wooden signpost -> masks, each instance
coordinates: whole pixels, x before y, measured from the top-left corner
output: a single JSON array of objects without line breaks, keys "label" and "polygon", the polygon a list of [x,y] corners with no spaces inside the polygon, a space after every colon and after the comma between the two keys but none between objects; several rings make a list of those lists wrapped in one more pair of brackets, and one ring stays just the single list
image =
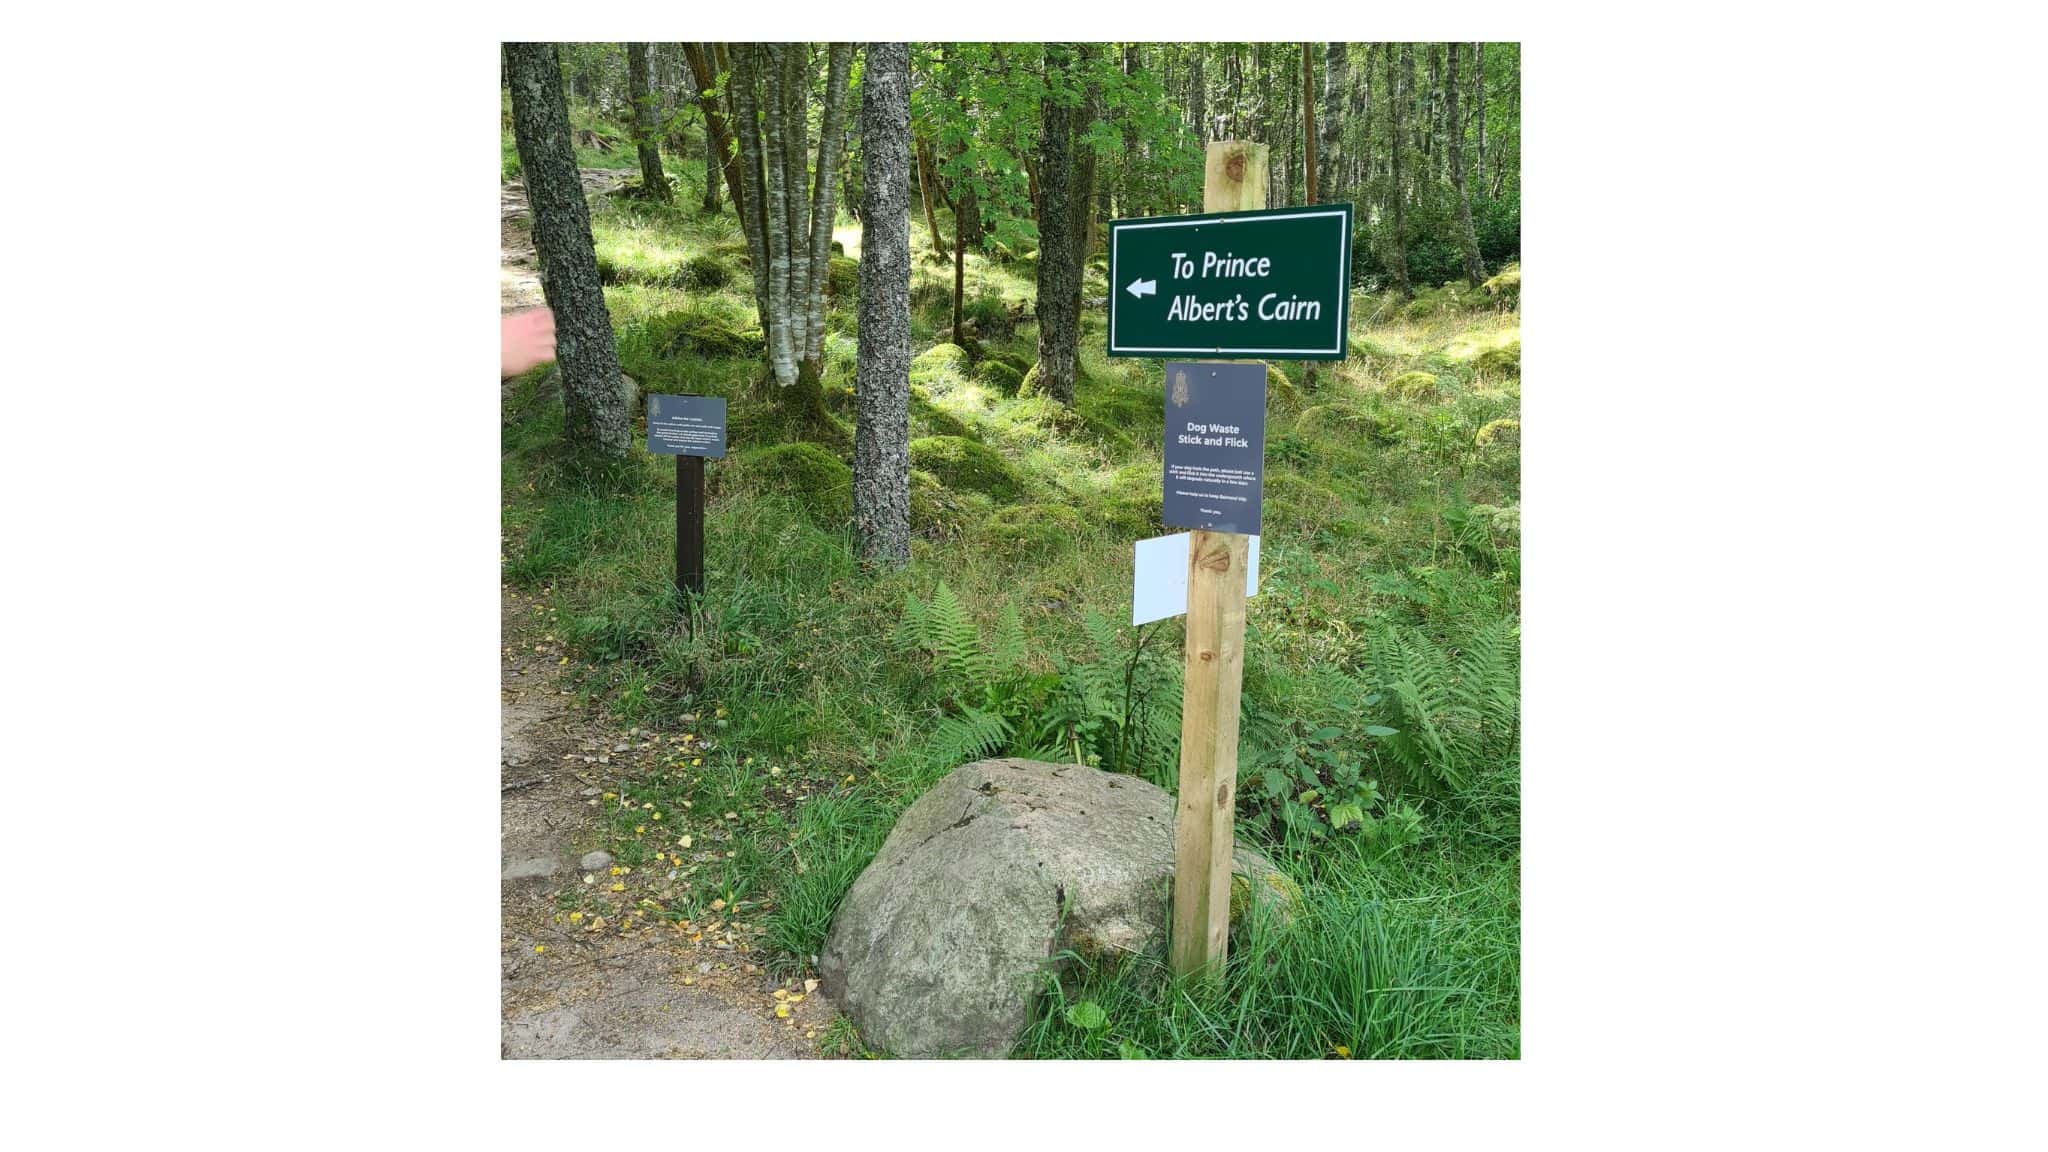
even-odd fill
[{"label": "wooden signpost", "polygon": [[704,459],[724,457],[726,450],[726,403],[723,398],[681,395],[650,395],[647,422],[649,452],[659,455],[673,455],[676,459],[677,526],[675,586],[687,620],[694,621],[694,614],[687,610],[704,591]]},{"label": "wooden signpost", "polygon": [[[1194,364],[1167,364],[1164,517],[1169,527],[1189,527],[1185,675],[1169,961],[1176,975],[1217,979],[1227,959],[1248,553],[1251,534],[1259,532],[1262,479],[1264,366],[1233,364],[1228,373]],[[1241,140],[1206,145],[1203,215],[1111,222],[1109,356],[1230,355],[1304,359],[1343,359],[1347,350],[1351,206],[1319,205],[1265,212],[1268,146]],[[1231,391],[1202,396],[1203,386]]]}]

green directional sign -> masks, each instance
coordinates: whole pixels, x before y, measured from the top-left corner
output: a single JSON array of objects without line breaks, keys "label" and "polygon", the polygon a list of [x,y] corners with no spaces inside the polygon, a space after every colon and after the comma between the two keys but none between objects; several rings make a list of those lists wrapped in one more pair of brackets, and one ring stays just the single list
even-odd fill
[{"label": "green directional sign", "polygon": [[1332,204],[1253,211],[1111,221],[1110,226],[1108,354],[1113,357],[1203,356],[1341,360],[1346,356],[1352,205]]}]

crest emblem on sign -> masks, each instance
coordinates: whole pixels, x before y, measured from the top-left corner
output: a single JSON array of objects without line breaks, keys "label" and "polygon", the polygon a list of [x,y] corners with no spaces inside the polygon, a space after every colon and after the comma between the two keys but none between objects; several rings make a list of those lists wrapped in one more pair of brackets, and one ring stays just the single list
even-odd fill
[{"label": "crest emblem on sign", "polygon": [[1185,406],[1189,399],[1189,393],[1187,376],[1185,370],[1175,370],[1171,395],[1172,402],[1176,407]]}]

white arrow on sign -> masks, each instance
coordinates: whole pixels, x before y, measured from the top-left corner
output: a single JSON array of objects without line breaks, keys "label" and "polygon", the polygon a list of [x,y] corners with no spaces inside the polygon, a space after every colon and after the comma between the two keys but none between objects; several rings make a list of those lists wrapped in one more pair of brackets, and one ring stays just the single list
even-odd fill
[{"label": "white arrow on sign", "polygon": [[1156,293],[1156,280],[1136,279],[1126,289],[1135,297],[1139,298]]}]

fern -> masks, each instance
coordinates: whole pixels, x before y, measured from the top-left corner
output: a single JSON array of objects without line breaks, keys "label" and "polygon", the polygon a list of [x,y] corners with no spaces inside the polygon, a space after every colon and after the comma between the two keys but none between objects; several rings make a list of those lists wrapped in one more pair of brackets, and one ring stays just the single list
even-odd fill
[{"label": "fern", "polygon": [[967,707],[958,715],[948,717],[941,721],[927,745],[926,757],[934,766],[944,768],[983,758],[1003,748],[1012,736],[1011,724],[1001,715]]},{"label": "fern", "polygon": [[1027,643],[1020,614],[1014,600],[1006,600],[989,653],[988,667],[992,675],[1013,675],[1022,671],[1028,657]]},{"label": "fern", "polygon": [[1367,649],[1368,674],[1391,705],[1394,734],[1384,746],[1411,778],[1428,787],[1463,792],[1471,786],[1479,773],[1514,756],[1519,736],[1519,686],[1516,626],[1512,621],[1497,621],[1474,630],[1458,649],[1445,648],[1420,629],[1395,625],[1384,628],[1369,637]]}]

